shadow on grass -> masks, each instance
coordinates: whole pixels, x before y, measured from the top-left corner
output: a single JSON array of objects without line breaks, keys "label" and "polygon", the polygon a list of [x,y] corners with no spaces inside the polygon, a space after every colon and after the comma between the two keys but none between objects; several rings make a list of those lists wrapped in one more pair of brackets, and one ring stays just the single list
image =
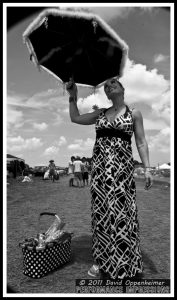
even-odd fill
[{"label": "shadow on grass", "polygon": [[146,267],[150,270],[151,274],[157,274],[158,272],[158,271],[154,263],[148,255],[143,251],[142,252],[142,259],[145,266],[146,264]]},{"label": "shadow on grass", "polygon": [[[74,263],[75,262],[88,264],[92,264],[93,262],[92,254],[91,249],[92,237],[89,235],[83,235],[72,240],[72,252],[70,264]],[[142,258],[145,268],[148,269],[151,274],[158,274],[158,271],[153,261],[150,257],[146,252],[142,251]],[[143,273],[141,276],[141,274],[138,276],[143,277],[147,275]]]},{"label": "shadow on grass", "polygon": [[90,264],[94,262],[93,261],[91,249],[92,237],[89,235],[83,235],[72,239],[71,247],[72,252],[71,257],[71,263],[77,262],[80,263]]},{"label": "shadow on grass", "polygon": [[9,285],[7,285],[7,293],[18,293],[18,291],[13,288]]}]

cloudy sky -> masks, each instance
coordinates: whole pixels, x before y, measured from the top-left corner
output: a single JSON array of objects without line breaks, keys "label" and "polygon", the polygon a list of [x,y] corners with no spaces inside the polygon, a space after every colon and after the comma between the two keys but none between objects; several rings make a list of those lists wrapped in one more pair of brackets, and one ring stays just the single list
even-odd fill
[{"label": "cloudy sky", "polygon": [[[87,126],[71,123],[69,116],[68,103],[68,96],[63,87],[57,80],[45,71],[39,72],[29,58],[29,53],[22,41],[22,34],[38,14],[38,13],[23,20],[7,32],[7,86],[6,111],[7,115],[6,124],[6,137],[7,153],[23,158],[27,164],[31,166],[47,164],[50,159],[54,159],[57,166],[67,166],[69,160],[72,155],[91,157],[95,136],[94,125]],[[98,14],[125,40],[129,47],[129,55],[121,82],[125,88],[125,102],[130,106],[141,110],[144,120],[144,126],[150,153],[150,162],[153,167],[166,162],[170,162],[170,121],[171,117],[170,84],[170,11],[157,7],[138,6],[118,7],[116,3],[107,7],[87,7],[90,11]],[[106,107],[110,106],[101,87],[94,95],[91,90],[79,88],[79,96],[78,105],[81,113],[92,111],[92,107],[95,103],[100,107]],[[133,153],[134,159],[140,160],[133,137]]]}]

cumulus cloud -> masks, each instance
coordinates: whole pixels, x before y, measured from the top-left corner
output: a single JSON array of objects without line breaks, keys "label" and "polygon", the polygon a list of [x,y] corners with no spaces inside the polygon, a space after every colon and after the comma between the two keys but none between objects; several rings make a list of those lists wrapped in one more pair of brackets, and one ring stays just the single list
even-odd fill
[{"label": "cumulus cloud", "polygon": [[169,90],[165,92],[159,98],[159,102],[154,102],[156,103],[152,104],[152,115],[155,117],[159,117],[165,121],[167,125],[170,125],[171,116],[170,99],[170,92]]},{"label": "cumulus cloud", "polygon": [[[7,96],[8,112],[7,124],[8,124],[9,135],[11,135],[10,130],[16,129],[23,126],[25,122],[26,123],[31,123],[26,118],[24,121],[24,113],[29,114],[28,113],[27,109],[34,109],[35,113],[34,116],[36,116],[38,110],[40,109],[39,114],[45,116],[49,112],[54,115],[50,119],[53,125],[60,125],[63,121],[62,114],[64,109],[68,109],[68,101],[66,101],[66,95],[64,95],[61,86],[57,90],[51,89],[41,92],[34,94],[31,98],[23,95],[19,95],[12,91],[9,92]],[[31,119],[32,127],[40,131],[44,130],[49,126],[45,122],[41,123],[35,122],[35,120]],[[21,108],[25,112],[23,113],[20,109]],[[58,109],[58,113],[56,113],[57,111]]]},{"label": "cumulus cloud", "polygon": [[63,119],[61,115],[59,114],[54,113],[54,117],[52,121],[52,125],[57,126],[55,125],[60,125],[63,121]]},{"label": "cumulus cloud", "polygon": [[67,107],[61,111],[63,112],[61,113],[67,114],[68,116],[69,112],[69,107]]},{"label": "cumulus cloud", "polygon": [[157,63],[164,62],[168,60],[169,58],[169,56],[161,54],[156,54],[154,57],[154,62]]},{"label": "cumulus cloud", "polygon": [[157,153],[160,152],[165,153],[169,153],[170,151],[170,127],[166,127],[159,131],[159,133],[154,136],[147,137],[149,147],[150,151],[156,151]]},{"label": "cumulus cloud", "polygon": [[93,149],[94,144],[95,140],[90,138],[85,139],[87,140],[79,139],[75,139],[74,142],[75,143],[73,143],[69,145],[68,144],[68,149],[74,151],[72,150],[85,151]]},{"label": "cumulus cloud", "polygon": [[7,140],[7,150],[13,152],[11,151],[18,152],[24,150],[33,150],[37,149],[43,145],[40,138],[32,137],[34,138],[25,139],[20,136],[16,136],[18,137],[8,137]]},{"label": "cumulus cloud", "polygon": [[24,124],[24,119],[23,112],[13,108],[10,106],[8,106],[7,111],[7,127],[9,131],[12,125],[14,130],[14,128],[19,128],[23,126]]},{"label": "cumulus cloud", "polygon": [[113,18],[117,17],[124,18],[128,16],[130,12],[135,8],[131,7],[123,7],[115,5],[113,6],[115,7],[110,6],[102,7],[98,6],[100,7],[93,6],[95,7],[90,7],[90,4],[89,7],[85,6],[79,7],[81,6],[68,7],[64,7],[64,9],[75,11],[86,12],[90,12],[94,14],[96,14],[103,18],[104,20],[108,21]]},{"label": "cumulus cloud", "polygon": [[[137,103],[143,103],[149,106],[152,110],[152,117],[156,118],[156,122],[160,121],[159,128],[162,121],[169,124],[170,116],[170,84],[168,80],[166,80],[162,74],[159,74],[157,69],[148,70],[146,66],[147,65],[137,64],[132,61],[128,59],[125,68],[124,73],[124,77],[120,78],[120,82],[124,85],[125,89],[125,102],[129,105]],[[81,112],[92,111],[92,106],[96,104],[100,108],[104,107],[108,107],[112,105],[110,101],[106,97],[102,86],[101,88],[97,90],[95,95],[93,94],[84,99],[80,98],[78,101],[78,105]]]},{"label": "cumulus cloud", "polygon": [[152,11],[153,7],[145,6],[144,6],[140,8],[144,11]]},{"label": "cumulus cloud", "polygon": [[8,91],[7,98],[7,104],[10,105],[19,106],[23,106],[24,100],[25,98],[26,100],[26,96],[24,95],[19,95],[12,91],[10,91],[9,93]]},{"label": "cumulus cloud", "polygon": [[60,136],[59,141],[58,141],[55,143],[59,146],[65,145],[67,142],[66,138],[64,136]]},{"label": "cumulus cloud", "polygon": [[80,6],[74,7],[66,7],[66,9],[78,11],[81,11],[90,12],[98,15],[106,21],[108,22],[113,19],[116,18],[121,18],[119,19],[127,18],[130,14],[136,10],[139,10],[140,13],[150,12],[151,13],[157,10],[157,8],[150,6],[136,7],[132,5],[130,6],[123,6],[119,4],[114,3],[114,5],[105,5],[99,6],[89,7],[85,6],[79,7]]},{"label": "cumulus cloud", "polygon": [[145,130],[160,130],[166,127],[166,123],[162,120],[158,120],[158,123],[157,120],[151,120],[144,118],[143,121],[144,126]]},{"label": "cumulus cloud", "polygon": [[48,156],[53,155],[54,155],[58,154],[59,150],[59,148],[54,146],[50,146],[52,147],[48,147],[46,150],[45,148],[44,155]]},{"label": "cumulus cloud", "polygon": [[[170,91],[169,93],[170,86],[169,81],[165,79],[163,75],[158,73],[157,69],[148,70],[146,65],[136,63],[128,59],[124,71],[124,76],[120,80],[123,84],[125,88],[125,100],[128,105],[139,103],[144,103],[152,108],[152,114],[154,118],[162,119],[169,125],[170,113]],[[25,100],[24,97],[17,96],[15,97],[10,96],[8,101],[18,104],[22,103],[28,107],[39,108],[45,108],[54,114],[54,118],[52,119],[53,125],[60,125],[64,119],[62,115],[68,113],[68,95],[63,93],[63,89],[61,86],[58,91],[53,89],[38,93]],[[106,97],[102,86],[96,93],[84,98],[80,97],[78,100],[78,106],[81,113],[92,112],[92,106],[96,104],[100,107],[107,107],[111,106],[111,102]],[[23,122],[22,113],[15,112],[17,115],[14,114],[13,118],[19,118],[19,122],[16,122],[16,126],[22,126]],[[80,90],[80,95],[84,92]]]},{"label": "cumulus cloud", "polygon": [[159,102],[160,99],[161,101],[161,96],[168,88],[169,90],[169,81],[165,79],[163,75],[158,73],[157,69],[148,70],[146,66],[147,65],[137,64],[132,61],[128,60],[125,68],[124,75],[121,79],[120,81],[122,82],[125,87],[125,97],[127,98],[127,102],[130,103],[143,102],[149,105]]},{"label": "cumulus cloud", "polygon": [[160,7],[149,6],[147,5],[148,6],[143,6],[139,7],[140,11],[140,13],[147,13],[147,12],[151,14],[153,13],[154,15],[154,13],[157,14],[160,8]]},{"label": "cumulus cloud", "polygon": [[124,7],[118,6],[114,5],[116,6],[104,7],[93,7],[90,9],[93,13],[97,14],[101,17],[106,21],[108,21],[116,17],[119,18],[124,18],[128,17],[128,15],[136,8],[130,7]]},{"label": "cumulus cloud", "polygon": [[91,112],[93,111],[92,107],[95,105],[96,105],[100,108],[104,107],[108,107],[111,106],[111,102],[109,101],[105,95],[103,88],[102,86],[101,88],[99,88],[95,94],[92,94],[85,98],[79,98],[78,101],[78,107],[80,112],[82,113]]},{"label": "cumulus cloud", "polygon": [[23,100],[23,105],[27,107],[38,109],[42,108],[49,107],[53,104],[51,103],[55,103],[57,98],[58,92],[56,90],[50,89],[48,90],[37,93],[30,97],[28,97],[24,102]]},{"label": "cumulus cloud", "polygon": [[50,110],[54,110],[55,111],[60,107],[63,109],[68,106],[68,102],[66,102],[66,96],[63,92],[63,87],[60,86],[56,89],[50,89],[38,92],[31,96],[25,95],[20,95],[12,91],[8,91],[7,100],[7,104],[9,104],[17,106],[26,107],[36,109],[46,108]]},{"label": "cumulus cloud", "polygon": [[62,113],[69,115],[69,105],[66,106],[68,107],[63,108],[59,108],[57,109],[57,113],[61,114]]},{"label": "cumulus cloud", "polygon": [[54,155],[58,154],[61,146],[63,146],[67,144],[67,141],[65,137],[64,136],[60,136],[59,140],[53,142],[53,145],[49,146],[51,147],[46,148],[43,154],[43,155],[47,156]]},{"label": "cumulus cloud", "polygon": [[45,130],[48,126],[45,122],[41,122],[43,123],[35,123],[33,124],[34,128],[40,130],[41,131]]}]

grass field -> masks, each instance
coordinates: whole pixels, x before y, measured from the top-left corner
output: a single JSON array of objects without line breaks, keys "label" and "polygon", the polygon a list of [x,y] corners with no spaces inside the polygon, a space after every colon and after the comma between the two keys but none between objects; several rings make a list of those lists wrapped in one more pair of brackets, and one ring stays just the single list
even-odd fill
[{"label": "grass field", "polygon": [[[39,177],[35,177],[31,183],[25,182],[26,183],[18,182],[14,179],[8,180],[9,184],[7,187],[7,284],[18,293],[75,293],[75,279],[89,278],[87,271],[92,264],[91,245],[91,216],[89,187],[81,188],[68,187],[68,177],[61,177],[59,181],[54,182],[41,180],[43,179]],[[137,193],[137,202],[140,227],[141,246],[144,264],[144,278],[151,279],[161,278],[166,279],[170,278],[170,190],[169,185],[165,182],[155,182],[152,188],[148,191],[144,190],[144,181],[136,179]],[[37,232],[37,223],[39,214],[44,211],[53,212],[58,214],[66,224],[65,229],[74,233],[72,240],[72,256],[70,262],[58,270],[40,279],[32,279],[23,275],[23,258],[21,248],[18,247],[19,242],[27,237],[36,236]],[[50,226],[53,221],[52,217],[43,216],[40,223],[42,233]]]}]

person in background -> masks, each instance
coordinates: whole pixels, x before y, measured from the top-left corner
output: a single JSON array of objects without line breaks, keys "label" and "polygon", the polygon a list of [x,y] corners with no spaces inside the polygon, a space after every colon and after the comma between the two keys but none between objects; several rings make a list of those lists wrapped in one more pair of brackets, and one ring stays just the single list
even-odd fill
[{"label": "person in background", "polygon": [[83,182],[84,187],[87,183],[87,186],[89,184],[88,179],[89,172],[88,171],[89,165],[85,157],[83,157],[82,160],[82,168]]},{"label": "person in background", "polygon": [[74,170],[74,178],[77,182],[77,186],[79,187],[83,187],[84,186],[83,184],[82,169],[83,165],[81,160],[79,156],[78,155],[75,159],[74,164],[73,162]]},{"label": "person in background", "polygon": [[18,177],[17,176],[17,164],[18,166],[17,162],[19,161],[15,160],[13,162],[13,169],[14,167],[13,172],[14,178]]},{"label": "person in background", "polygon": [[91,197],[92,243],[93,265],[89,270],[88,274],[93,277],[101,276],[101,272],[113,279],[133,278],[143,272],[143,264],[140,243],[139,226],[136,199],[136,186],[134,176],[134,161],[132,151],[131,139],[134,134],[138,152],[144,166],[145,185],[145,189],[148,190],[152,187],[152,176],[150,172],[149,154],[148,145],[145,137],[142,113],[138,110],[129,108],[124,101],[124,88],[121,83],[117,78],[109,78],[104,85],[104,91],[110,103],[110,107],[97,109],[90,113],[80,114],[77,104],[77,87],[72,78],[68,83],[66,88],[69,94],[69,109],[71,121],[78,124],[87,125],[95,124],[96,134],[96,138],[93,150],[92,160],[91,181]]},{"label": "person in background", "polygon": [[49,163],[49,167],[48,165],[49,171],[49,176],[54,183],[55,180],[56,171],[56,167],[54,161],[55,160],[50,160]]},{"label": "person in background", "polygon": [[73,164],[75,160],[75,157],[73,156],[71,156],[71,159],[68,164],[68,172],[69,180],[69,184],[70,188],[72,186],[74,186],[74,165]]}]

